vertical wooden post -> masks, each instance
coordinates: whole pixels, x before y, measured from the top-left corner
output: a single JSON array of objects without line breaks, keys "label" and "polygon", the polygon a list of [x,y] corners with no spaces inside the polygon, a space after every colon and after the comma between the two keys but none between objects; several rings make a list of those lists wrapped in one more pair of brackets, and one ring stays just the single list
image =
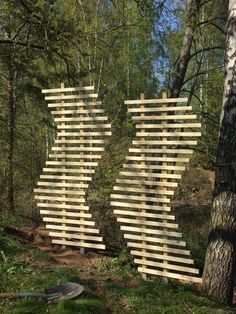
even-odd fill
[{"label": "vertical wooden post", "polygon": [[[162,121],[163,129],[162,127],[162,132],[165,132],[169,130],[166,128],[165,127],[166,123],[166,119]],[[168,96],[167,92],[163,92],[162,95],[163,100],[167,99],[168,97]],[[162,155],[162,156],[164,160],[167,156],[167,155],[164,151]],[[167,174],[168,172],[168,170],[163,169],[162,172],[162,174]],[[161,181],[164,183],[168,181],[166,178],[161,178]],[[167,104],[163,102],[162,107],[163,109],[167,107]],[[166,137],[164,137],[162,138],[163,142],[167,141],[169,139]],[[163,161],[162,164],[163,166],[167,166],[167,162]],[[162,187],[164,191],[168,190],[169,189],[165,186]],[[165,282],[168,282],[168,280],[166,277],[162,277]],[[163,151],[167,148],[165,145],[162,145],[162,147]],[[165,193],[163,196],[162,194],[162,198],[167,198],[167,196]],[[163,247],[165,248],[169,247],[167,245],[163,244]],[[163,252],[163,255],[165,256],[169,255],[165,252]],[[164,260],[163,263],[166,264],[168,263],[167,260]],[[163,223],[167,223],[168,222],[167,220],[163,220]],[[167,112],[163,112],[162,115],[165,116]],[[169,231],[165,228],[163,228],[163,231]],[[164,269],[164,273],[166,271],[165,267]],[[163,212],[163,214],[166,214],[166,212]],[[167,237],[162,237],[165,238]]]},{"label": "vertical wooden post", "polygon": [[[141,129],[141,131],[143,134],[143,138],[141,138],[141,140],[145,140],[145,130]],[[140,94],[140,99],[143,100],[145,99],[145,94],[143,93]],[[142,272],[142,277],[145,281],[147,278],[147,274],[143,273]],[[140,109],[142,110],[145,106],[144,104],[140,104]],[[141,153],[141,155],[142,159],[145,159],[145,153]],[[141,173],[145,173],[146,171],[145,169],[141,169]],[[142,160],[141,162],[141,165],[145,165],[145,161]],[[141,205],[146,204],[146,202],[145,201],[141,201]],[[141,117],[145,116],[145,114],[141,111]],[[141,151],[143,147],[144,149],[145,147],[145,145],[142,144],[141,147]],[[142,233],[142,237],[146,237],[146,234],[144,233]],[[146,193],[140,195],[143,197],[147,196],[146,195]],[[147,210],[143,209],[140,211],[145,213],[146,211]],[[145,221],[145,218],[143,217],[142,216],[141,221]],[[146,241],[142,241],[142,244],[146,245]],[[146,252],[147,251],[143,248],[142,247],[142,252]],[[145,228],[145,226],[142,222],[142,228]],[[142,256],[142,259],[145,260],[147,258]],[[143,266],[144,268],[146,267],[144,266]]]},{"label": "vertical wooden post", "polygon": [[[61,84],[60,88],[63,89],[64,89],[65,85],[64,86],[64,82],[61,82]],[[62,170],[65,170],[66,168],[66,167],[64,164],[62,167]],[[62,197],[65,198],[66,198],[67,195],[62,193]],[[66,187],[62,187],[62,191],[66,191]],[[64,126],[65,126],[65,122],[62,121],[61,125]],[[62,172],[62,176],[66,175],[66,171],[64,172]],[[63,213],[66,213],[66,210],[64,209],[62,209]],[[61,117],[62,119],[66,117],[63,114]],[[62,204],[65,205],[66,203],[66,201],[63,201]],[[62,183],[65,183],[66,181],[67,180],[62,180]],[[64,93],[63,92],[59,95],[64,96]],[[65,145],[64,142],[62,146],[64,149]],[[62,163],[65,162],[65,159],[62,159]],[[62,219],[66,219],[66,215],[62,217],[64,218]],[[64,224],[63,222],[62,226],[66,226],[65,222]],[[63,250],[65,247],[65,245],[62,245]],[[64,100],[61,100],[61,103],[64,103]],[[62,137],[62,140],[65,140],[65,137]],[[62,233],[66,233],[65,229]],[[66,238],[62,238],[62,240],[66,240]]]}]

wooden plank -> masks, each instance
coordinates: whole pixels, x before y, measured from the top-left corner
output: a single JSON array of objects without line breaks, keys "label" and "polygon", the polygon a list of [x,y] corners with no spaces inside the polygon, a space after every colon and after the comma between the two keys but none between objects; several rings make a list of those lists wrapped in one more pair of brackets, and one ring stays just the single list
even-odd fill
[{"label": "wooden plank", "polygon": [[130,239],[138,241],[142,241],[145,240],[147,242],[163,244],[166,244],[178,246],[186,246],[186,242],[182,241],[167,239],[159,238],[155,237],[141,236],[134,234],[129,234],[125,233],[124,236],[125,239]]},{"label": "wooden plank", "polygon": [[80,212],[70,212],[66,211],[66,212],[61,211],[49,210],[40,210],[40,214],[44,215],[59,216],[73,217],[80,218],[92,218],[92,214],[88,213]]},{"label": "wooden plank", "polygon": [[[92,129],[111,129],[111,125],[109,124],[87,124],[81,125],[83,126],[73,124],[71,125],[72,124],[68,125],[61,124],[57,125],[57,128],[61,130],[74,129],[86,129],[84,130],[89,129],[89,130]],[[87,132],[86,130],[85,132]]]},{"label": "wooden plank", "polygon": [[81,95],[83,94],[77,95],[73,94],[69,95],[59,95],[47,96],[46,95],[45,100],[66,100],[70,99],[68,100],[75,99],[82,99],[97,98],[98,96],[98,94],[94,94],[96,93],[92,94],[85,94]]},{"label": "wooden plank", "polygon": [[141,164],[123,164],[123,168],[136,169],[140,169],[140,168],[144,169],[148,169],[164,170],[184,171],[185,170],[185,166],[179,166],[173,165],[167,166],[152,164],[143,165]]},{"label": "wooden plank", "polygon": [[126,160],[130,160],[139,161],[137,160],[146,161],[158,161],[175,162],[189,162],[189,158],[185,158],[171,157],[149,157],[145,156],[144,158],[141,156],[128,156],[127,155]]},{"label": "wooden plank", "polygon": [[[171,124],[165,124],[165,128],[197,128],[201,128],[201,123],[175,123]],[[159,129],[157,128],[161,129],[162,127],[162,125],[156,124],[151,124],[147,123],[145,124],[137,124],[136,127],[138,129]]]},{"label": "wooden plank", "polygon": [[141,148],[143,149],[137,148],[130,148],[129,151],[129,153],[150,153],[154,154],[154,153],[177,154],[192,154],[193,152],[193,150],[187,149],[176,149],[158,148]]},{"label": "wooden plank", "polygon": [[[51,114],[54,115],[65,115],[70,114],[68,115],[85,114],[92,114],[103,113],[104,115],[105,111],[102,109],[95,109],[90,107],[87,109],[73,109],[57,110],[51,111]],[[88,105],[86,104],[88,103],[84,103],[84,106]]]},{"label": "wooden plank", "polygon": [[190,276],[173,273],[165,271],[158,271],[158,270],[141,267],[139,267],[138,270],[139,272],[144,273],[160,276],[164,276],[168,278],[177,279],[189,282],[202,283],[202,278]]},{"label": "wooden plank", "polygon": [[[113,199],[133,200],[139,200],[151,202],[151,201],[157,203],[170,203],[170,199],[154,197],[144,196],[135,195],[119,194],[112,194],[109,196]],[[148,191],[145,192],[148,193]]]},{"label": "wooden plank", "polygon": [[87,184],[81,183],[77,184],[73,183],[66,183],[50,182],[45,182],[39,181],[37,184],[37,185],[42,186],[58,187],[62,187],[79,188],[88,188],[89,185]]},{"label": "wooden plank", "polygon": [[117,218],[117,221],[121,223],[130,224],[136,224],[147,226],[153,226],[158,227],[171,228],[175,229],[178,228],[178,224],[168,223],[161,222],[155,221],[142,220],[142,218],[140,217],[144,217],[146,216],[138,216],[131,219],[120,217]]},{"label": "wooden plank", "polygon": [[60,154],[49,154],[49,158],[61,158],[65,159],[70,158],[78,158],[82,159],[80,158],[95,159],[99,159],[103,156],[99,155],[95,155],[91,154],[92,155],[81,154],[77,155],[79,154],[67,154],[64,153]]},{"label": "wooden plank", "polygon": [[53,239],[52,242],[52,243],[57,244],[65,245],[70,246],[83,247],[87,248],[98,249],[105,250],[105,245],[101,244],[97,244],[85,242],[68,241],[66,240],[57,240]]},{"label": "wooden plank", "polygon": [[182,111],[190,111],[192,110],[192,106],[171,106],[169,107],[164,107],[166,108],[160,107],[150,107],[138,108],[140,107],[134,108],[128,108],[128,112],[131,113],[149,112],[164,112],[173,111],[171,112],[177,111],[175,112]]},{"label": "wooden plank", "polygon": [[[139,232],[141,233],[158,235],[170,237],[176,237],[180,238],[182,237],[182,233],[178,232],[168,231],[155,229],[147,228],[143,228],[142,226],[138,227],[128,226],[122,226],[119,228],[123,231]],[[132,252],[131,253],[132,255]]]},{"label": "wooden plank", "polygon": [[139,104],[149,104],[162,103],[160,104],[166,103],[170,103],[187,102],[188,100],[188,98],[168,98],[164,99],[154,99],[136,100],[128,100],[124,101],[124,104],[128,105]]},{"label": "wooden plank", "polygon": [[77,232],[90,233],[99,234],[99,230],[98,229],[90,228],[85,227],[87,226],[79,227],[64,226],[60,225],[50,225],[46,224],[46,229],[58,230],[71,231]]},{"label": "wooden plank", "polygon": [[178,183],[174,182],[165,182],[165,184],[161,183],[163,182],[153,181],[136,180],[117,179],[116,182],[117,183],[125,184],[136,185],[143,185],[158,186],[177,187],[178,185]]},{"label": "wooden plank", "polygon": [[[173,248],[166,246],[150,245],[146,244],[145,247],[146,250],[155,251],[165,252],[174,254],[190,256],[190,251],[188,250],[179,249]],[[127,246],[129,247],[140,248],[144,247],[142,243],[132,242],[127,242]]]},{"label": "wooden plank", "polygon": [[53,222],[59,224],[64,223],[68,225],[73,224],[78,225],[82,225],[95,226],[95,222],[91,221],[84,220],[82,221],[78,219],[65,219],[55,218],[47,217],[43,217],[43,221],[48,222]]},{"label": "wooden plank", "polygon": [[140,193],[145,192],[143,193],[148,193],[156,195],[164,195],[162,194],[169,195],[174,195],[174,191],[166,190],[168,191],[158,189],[155,187],[149,187],[148,189],[143,188],[127,187],[119,186],[115,186],[113,187],[114,191],[123,191],[136,193]]},{"label": "wooden plank", "polygon": [[[145,134],[147,135],[145,136],[150,137],[182,137],[197,137],[201,136],[201,132],[149,132]],[[141,137],[142,135],[142,133],[141,132],[137,132],[136,135],[137,136]]]},{"label": "wooden plank", "polygon": [[[46,200],[55,201],[53,200],[60,202],[58,201],[63,201],[77,203],[85,203],[85,199],[84,197],[78,198],[79,197],[75,198],[70,198],[63,196],[65,197],[60,197],[58,196],[54,197],[50,195],[48,196],[42,195],[44,196],[38,195],[37,194],[34,198],[37,200]],[[61,190],[63,191],[60,192],[64,194],[65,191]]]},{"label": "wooden plank", "polygon": [[[161,254],[151,253],[148,252],[143,255],[149,258],[162,260],[165,259],[169,261],[171,261],[186,264],[194,264],[194,261],[191,259],[184,258],[180,257],[176,257],[174,256]],[[140,256],[142,256],[143,252],[141,251],[132,250],[130,251],[131,255]]]},{"label": "wooden plank", "polygon": [[40,175],[40,179],[45,179],[62,180],[66,180],[83,181],[91,181],[92,178],[91,177],[81,176],[76,175],[76,176],[59,175]]},{"label": "wooden plank", "polygon": [[55,146],[57,147],[52,147],[51,150],[54,151],[94,151],[98,152],[103,151],[106,149],[102,147],[90,147],[92,146],[84,147],[68,147],[62,146],[64,147]]},{"label": "wooden plank", "polygon": [[[75,121],[79,122],[84,121],[82,122],[92,121],[96,122],[97,121],[107,121],[108,119],[108,117],[106,116],[81,116],[77,118],[74,118],[71,121]],[[66,118],[54,118],[54,121],[57,122],[64,122],[69,121],[71,120],[65,120]],[[73,127],[77,125],[72,125]],[[72,119],[72,118],[68,118],[69,119]]]},{"label": "wooden plank", "polygon": [[98,166],[98,162],[80,162],[64,161],[46,161],[46,165],[59,165],[63,166],[61,165],[70,166],[81,166],[81,165],[93,167],[91,166]]},{"label": "wooden plank", "polygon": [[69,233],[64,234],[60,232],[49,232],[49,236],[53,237],[57,237],[73,239],[87,240],[91,241],[102,242],[102,237],[94,236],[89,236],[81,234]]},{"label": "wooden plank", "polygon": [[[104,136],[108,136],[112,135],[112,132],[104,131],[101,130],[100,132],[90,131],[92,132],[87,132],[82,136],[84,137],[101,136],[101,137]],[[70,136],[74,137],[78,137],[80,136],[78,132],[74,131],[76,132],[58,132],[57,135],[59,137],[66,137]]]},{"label": "wooden plank", "polygon": [[199,270],[195,268],[180,266],[167,263],[163,263],[151,261],[148,260],[144,261],[141,259],[134,259],[134,263],[143,265],[152,266],[154,267],[168,269],[178,271],[185,272],[193,274],[199,274]]},{"label": "wooden plank", "polygon": [[171,209],[171,208],[166,206],[162,206],[146,205],[138,203],[132,203],[116,201],[111,201],[111,205],[114,206],[121,207],[125,207],[141,209],[157,210],[166,211],[170,211]]},{"label": "wooden plank", "polygon": [[89,206],[81,205],[82,204],[77,205],[65,204],[60,204],[44,203],[37,203],[37,205],[38,207],[53,208],[70,209],[71,210],[89,210]]},{"label": "wooden plank", "polygon": [[133,140],[132,143],[134,145],[139,145],[143,144],[150,145],[177,145],[175,146],[179,145],[183,146],[188,145],[197,145],[197,141],[190,141],[180,140],[182,141],[177,140],[173,141],[169,140],[153,140],[155,141],[147,140]]},{"label": "wooden plank", "polygon": [[161,116],[153,115],[147,115],[143,116],[134,116],[133,115],[132,120],[136,121],[136,120],[140,121],[153,120],[163,121],[164,120],[181,120],[192,119],[196,119],[197,117],[197,115],[159,115]]},{"label": "wooden plank", "polygon": [[56,139],[55,142],[57,144],[104,144],[108,141],[107,140],[99,139],[76,139],[70,140],[66,139],[62,140]]},{"label": "wooden plank", "polygon": [[94,90],[94,86],[85,86],[83,87],[74,87],[64,88],[48,89],[44,89],[43,88],[42,93],[46,94],[47,93],[61,93],[66,92],[83,91],[89,91]]},{"label": "wooden plank", "polygon": [[64,191],[61,189],[42,189],[36,188],[35,190],[34,188],[34,193],[38,193],[51,194],[62,194],[63,191],[63,195],[64,194],[71,195],[85,195],[85,191],[79,190],[66,190]]},{"label": "wooden plank", "polygon": [[70,102],[58,103],[60,102],[52,103],[48,103],[48,107],[51,108],[55,108],[72,107],[80,107],[95,106],[100,105],[103,103],[100,101],[92,101],[92,102],[90,101],[86,102],[80,101],[78,102]]},{"label": "wooden plank", "polygon": [[43,172],[49,172],[58,173],[62,172],[69,173],[80,173],[84,174],[84,173],[88,174],[87,173],[91,174],[95,173],[95,170],[91,169],[80,169],[68,168],[64,169],[58,168],[43,168]]},{"label": "wooden plank", "polygon": [[124,210],[114,210],[114,214],[119,215],[127,216],[138,217],[138,216],[142,217],[153,218],[162,219],[171,220],[175,220],[175,216],[171,215],[164,214],[148,213],[147,211],[143,212],[134,211]]},{"label": "wooden plank", "polygon": [[142,173],[137,171],[137,172],[126,171],[122,171],[118,174],[121,175],[128,176],[141,177],[141,176],[149,178],[162,178],[177,179],[181,179],[181,175],[180,174],[160,173]]}]

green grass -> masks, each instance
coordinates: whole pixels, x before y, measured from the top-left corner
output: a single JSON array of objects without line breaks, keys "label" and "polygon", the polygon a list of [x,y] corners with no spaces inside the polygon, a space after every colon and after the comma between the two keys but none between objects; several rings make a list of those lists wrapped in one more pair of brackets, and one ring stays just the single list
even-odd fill
[{"label": "green grass", "polygon": [[166,284],[156,279],[152,281],[143,281],[137,273],[129,256],[124,252],[116,259],[101,258],[100,262],[90,267],[87,276],[81,276],[80,272],[76,269],[54,265],[49,255],[42,253],[11,238],[6,236],[0,236],[0,251],[2,252],[0,256],[0,291],[3,292],[25,291],[29,290],[42,291],[47,287],[54,286],[69,281],[81,283],[85,289],[82,295],[77,298],[72,300],[62,301],[57,304],[48,304],[41,300],[32,298],[24,299],[6,299],[0,300],[0,313],[5,314],[42,314],[46,313],[55,314],[92,313],[96,314],[117,313],[140,313],[183,314],[187,313],[212,314],[234,313],[233,308],[224,307],[192,287],[183,285],[173,282]]}]

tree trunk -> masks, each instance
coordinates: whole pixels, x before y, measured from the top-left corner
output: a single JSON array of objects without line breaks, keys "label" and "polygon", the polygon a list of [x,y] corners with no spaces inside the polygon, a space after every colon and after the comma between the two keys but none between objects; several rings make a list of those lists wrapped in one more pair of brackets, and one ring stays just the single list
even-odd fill
[{"label": "tree trunk", "polygon": [[13,165],[14,143],[14,139],[15,119],[15,112],[14,89],[14,70],[13,68],[11,56],[8,57],[10,58],[6,61],[8,82],[7,94],[8,100],[8,128],[9,132],[8,139],[7,147],[8,145],[7,156],[7,161],[8,165],[7,174],[7,202],[8,202],[7,206],[9,211],[13,211],[14,209],[14,181],[13,176],[14,178]]},{"label": "tree trunk", "polygon": [[186,12],[187,12],[185,29],[184,36],[180,53],[177,61],[175,65],[175,73],[174,77],[170,91],[171,97],[175,98],[179,97],[184,81],[190,59],[190,54],[192,42],[195,31],[197,27],[197,18],[199,14],[201,0],[187,0],[187,7]]},{"label": "tree trunk", "polygon": [[236,168],[236,49],[236,4],[235,0],[230,0],[229,3],[227,29],[226,56],[226,71],[222,109],[220,125],[220,130],[217,157],[215,186],[214,193],[213,206],[211,218],[211,224],[203,276],[203,289],[220,301],[232,304],[236,262]]}]

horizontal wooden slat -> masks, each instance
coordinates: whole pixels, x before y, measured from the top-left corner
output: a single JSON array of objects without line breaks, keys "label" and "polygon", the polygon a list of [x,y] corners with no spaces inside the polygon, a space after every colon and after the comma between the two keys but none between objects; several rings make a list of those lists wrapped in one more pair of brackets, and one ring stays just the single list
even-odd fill
[{"label": "horizontal wooden slat", "polygon": [[[170,203],[170,199],[166,198],[151,197],[147,196],[132,195],[118,194],[112,194],[109,196],[113,199],[133,200],[139,200],[151,202],[150,201],[157,203]],[[146,193],[148,194],[148,190]]]},{"label": "horizontal wooden slat", "polygon": [[129,151],[131,153],[150,153],[154,154],[155,153],[172,154],[192,154],[193,152],[193,150],[187,149],[175,149],[157,148],[130,148]]},{"label": "horizontal wooden slat", "polygon": [[155,210],[166,211],[170,211],[171,208],[166,206],[160,206],[150,205],[146,205],[138,203],[130,203],[115,201],[111,201],[111,205],[113,206],[122,207],[135,208]]},{"label": "horizontal wooden slat", "polygon": [[80,125],[82,124],[78,125],[73,124],[71,125],[61,124],[57,126],[57,128],[62,130],[71,129],[85,129],[84,133],[88,132],[85,130],[87,129],[111,129],[111,124],[86,124]]},{"label": "horizontal wooden slat", "polygon": [[197,141],[193,141],[177,140],[172,141],[170,140],[152,140],[154,141],[148,140],[133,140],[132,143],[134,145],[163,145],[161,146],[168,145],[178,145],[182,146],[189,145],[197,145]]},{"label": "horizontal wooden slat", "polygon": [[150,169],[163,170],[170,170],[183,171],[185,170],[185,166],[181,166],[169,165],[168,166],[164,165],[148,164],[136,164],[132,163],[134,164],[123,164],[123,168],[136,169],[147,169],[152,170]]},{"label": "horizontal wooden slat", "polygon": [[34,193],[38,193],[51,194],[57,194],[74,195],[85,195],[85,191],[81,190],[68,190],[62,189],[64,190],[60,189],[42,189],[36,188],[35,190],[34,188]]},{"label": "horizontal wooden slat", "polygon": [[95,226],[95,222],[93,221],[89,221],[82,219],[84,220],[74,219],[67,219],[55,218],[47,217],[43,217],[43,221],[48,222],[53,222],[59,224],[66,224],[71,225],[69,224],[82,225]]},{"label": "horizontal wooden slat", "polygon": [[173,270],[190,273],[193,274],[199,274],[199,270],[194,268],[181,266],[177,265],[175,265],[167,263],[163,263],[146,260],[140,259],[134,259],[134,263],[143,265],[152,266],[154,267],[168,269]]},{"label": "horizontal wooden slat", "polygon": [[75,227],[59,225],[54,225],[46,224],[46,229],[59,230],[79,232],[88,233],[99,234],[99,230],[95,228],[87,228],[86,226],[82,227]]},{"label": "horizontal wooden slat", "polygon": [[166,112],[170,111],[174,112],[183,111],[188,111],[192,110],[192,106],[175,106],[165,107],[158,106],[154,107],[146,107],[142,108],[138,107],[134,108],[135,107],[129,108],[128,107],[128,111],[129,113],[150,112]]},{"label": "horizontal wooden slat", "polygon": [[81,95],[83,94],[78,95],[74,94],[73,96],[73,94],[69,95],[59,95],[47,96],[46,95],[45,100],[60,100],[77,99],[82,99],[97,98],[98,96],[98,94],[94,94],[96,93],[92,94],[85,94]]},{"label": "horizontal wooden slat", "polygon": [[155,161],[172,162],[189,162],[189,158],[167,157],[151,157],[143,156],[145,157],[139,156],[128,156],[127,155],[126,160],[132,160],[136,161],[140,160],[145,161]]},{"label": "horizontal wooden slat", "polygon": [[83,181],[91,181],[92,178],[91,177],[81,176],[76,175],[76,176],[59,175],[40,175],[40,179],[45,179],[62,180],[66,180]]},{"label": "horizontal wooden slat", "polygon": [[85,218],[92,218],[92,214],[88,213],[80,212],[74,212],[62,211],[46,210],[40,210],[40,214],[44,215],[59,216],[68,217]]},{"label": "horizontal wooden slat", "polygon": [[94,249],[98,249],[105,250],[105,245],[101,244],[97,244],[84,242],[68,241],[64,240],[57,240],[53,239],[52,242],[52,243],[57,244],[71,246],[81,247],[85,247]]},{"label": "horizontal wooden slat", "polygon": [[118,217],[117,220],[118,222],[128,224],[137,224],[142,226],[143,225],[159,227],[168,228],[172,229],[170,228],[176,229],[178,228],[178,224],[167,223],[165,222],[149,221],[145,219],[145,220],[140,217],[135,217],[132,219],[125,218],[121,217]]},{"label": "horizontal wooden slat", "polygon": [[102,136],[108,136],[112,135],[112,132],[108,131],[102,131],[102,130],[98,132],[87,132],[83,134],[80,133],[75,131],[76,132],[58,132],[57,135],[59,137],[66,137],[70,136],[75,137],[85,137]]},{"label": "horizontal wooden slat", "polygon": [[[85,117],[73,118],[72,122],[73,121],[83,122],[90,121],[95,121],[93,122],[100,121],[104,121],[108,120],[108,117],[106,116],[87,116]],[[54,118],[55,122],[66,122],[65,118]],[[73,129],[75,126],[79,127],[79,126],[75,124],[70,126],[72,126]],[[60,123],[57,127],[60,129]],[[106,124],[110,127],[112,126],[110,124]],[[99,125],[101,124],[96,124]]]},{"label": "horizontal wooden slat", "polygon": [[201,132],[148,132],[146,133],[142,132],[138,132],[137,131],[136,136],[143,137],[197,137],[201,136]]},{"label": "horizontal wooden slat", "polygon": [[168,239],[164,238],[150,237],[142,235],[143,236],[138,235],[125,233],[124,236],[125,239],[130,239],[145,242],[157,243],[162,244],[168,244],[178,246],[186,246],[186,242],[182,241]]},{"label": "horizontal wooden slat", "polygon": [[68,154],[62,153],[60,154],[49,154],[49,158],[63,158],[61,159],[71,158],[84,159],[82,158],[93,159],[99,159],[103,156],[99,155],[97,155],[91,154],[92,155],[80,154]]},{"label": "horizontal wooden slat", "polygon": [[53,186],[58,187],[63,187],[80,188],[88,188],[89,185],[88,184],[80,183],[79,184],[75,183],[66,183],[50,182],[45,182],[39,181],[37,184],[40,186],[48,186],[55,187]]},{"label": "horizontal wooden slat", "polygon": [[147,173],[141,172],[121,171],[119,174],[119,175],[140,177],[157,178],[164,178],[177,179],[181,179],[181,175],[179,174],[161,173]]},{"label": "horizontal wooden slat", "polygon": [[127,242],[127,246],[130,247],[145,249],[146,250],[157,251],[169,253],[175,254],[182,255],[190,256],[190,251],[188,250],[178,249],[166,246],[150,245],[142,243],[132,242]]},{"label": "horizontal wooden slat", "polygon": [[72,239],[87,240],[99,242],[102,242],[102,237],[94,236],[89,236],[81,234],[69,233],[53,232],[49,232],[49,236],[54,237],[58,237],[68,239],[66,238]]},{"label": "horizontal wooden slat", "polygon": [[146,104],[163,103],[170,103],[187,102],[188,100],[188,98],[164,98],[160,99],[151,99],[133,100],[127,100],[123,102],[128,105],[137,104]]},{"label": "horizontal wooden slat", "polygon": [[103,103],[100,101],[90,101],[86,102],[80,101],[78,102],[60,102],[52,103],[48,103],[48,107],[51,108],[55,108],[72,107],[80,107],[95,106],[100,105]]},{"label": "horizontal wooden slat", "polygon": [[155,229],[147,228],[143,228],[143,226],[138,227],[128,226],[122,226],[119,228],[123,231],[138,232],[144,234],[151,234],[164,236],[169,237],[176,237],[180,238],[182,237],[182,233],[178,232],[168,231]]},{"label": "horizontal wooden slat", "polygon": [[140,251],[132,250],[130,251],[131,255],[147,257],[148,258],[158,259],[163,260],[177,262],[187,264],[194,264],[194,261],[191,259],[186,258],[178,257],[173,256],[164,254],[159,254],[146,252]]},{"label": "horizontal wooden slat", "polygon": [[85,206],[80,204],[79,205],[63,204],[59,204],[43,203],[37,203],[38,208],[39,207],[52,208],[59,208],[64,209],[77,210],[79,211],[80,210],[82,211],[89,210],[89,206]]},{"label": "horizontal wooden slat", "polygon": [[197,115],[158,115],[160,116],[154,115],[146,115],[144,116],[134,116],[133,115],[132,120],[144,121],[149,120],[156,120],[160,121],[167,120],[181,120],[192,119],[196,119],[197,117]]},{"label": "horizontal wooden slat", "polygon": [[63,151],[61,152],[66,151],[103,151],[106,150],[102,147],[89,147],[91,146],[85,147],[62,147],[56,146],[51,148],[52,151]]},{"label": "horizontal wooden slat", "polygon": [[202,278],[190,276],[173,273],[165,271],[158,271],[158,270],[141,267],[139,267],[138,270],[139,272],[149,274],[166,277],[168,278],[177,279],[189,282],[202,283]]},{"label": "horizontal wooden slat", "polygon": [[163,124],[165,123],[159,124],[151,124],[145,123],[147,124],[137,124],[136,127],[138,129],[162,129],[169,128],[167,129],[173,128],[171,129],[180,128],[201,128],[201,124],[199,123],[183,123]]},{"label": "horizontal wooden slat", "polygon": [[145,189],[145,188],[126,187],[121,186],[115,186],[113,187],[114,191],[123,191],[137,193],[148,193],[156,195],[174,195],[174,191],[166,190],[157,189],[156,187],[150,187]]},{"label": "horizontal wooden slat", "polygon": [[150,213],[144,212],[133,211],[125,210],[114,210],[114,214],[119,215],[127,216],[138,217],[154,218],[159,219],[171,220],[175,220],[175,216],[171,215],[163,214]]},{"label": "horizontal wooden slat", "polygon": [[[54,115],[64,115],[71,114],[69,115],[84,114],[91,114],[104,113],[106,112],[102,109],[95,109],[90,107],[86,109],[73,109],[57,110],[51,111],[51,114]],[[84,103],[84,106],[86,106],[86,103]]]},{"label": "horizontal wooden slat", "polygon": [[93,144],[103,144],[107,142],[107,140],[99,139],[77,139],[73,140],[63,139],[56,139],[55,142],[57,144],[90,144],[88,145]]},{"label": "horizontal wooden slat", "polygon": [[178,185],[178,183],[174,182],[167,182],[153,181],[135,180],[118,179],[117,178],[116,183],[126,184],[137,185],[145,185],[158,186],[165,187],[163,186],[170,187],[177,187]]},{"label": "horizontal wooden slat", "polygon": [[[52,195],[46,196],[42,196],[36,195],[34,198],[37,200],[48,200],[62,202],[62,201],[65,202],[81,203],[85,203],[85,199],[84,197],[78,198],[79,197],[75,198],[61,197],[58,196],[54,197],[50,196]],[[61,191],[61,194],[64,194],[64,191]]]},{"label": "horizontal wooden slat", "polygon": [[67,92],[82,91],[86,91],[90,90],[88,91],[94,90],[94,86],[85,86],[83,87],[72,87],[64,88],[48,89],[44,89],[43,88],[42,93],[60,93]]},{"label": "horizontal wooden slat", "polygon": [[88,174],[87,173],[91,174],[95,173],[95,170],[91,169],[79,169],[65,168],[67,169],[59,168],[43,168],[43,172],[61,173],[80,173],[84,174],[84,173]]},{"label": "horizontal wooden slat", "polygon": [[98,162],[89,162],[85,161],[81,162],[65,161],[46,161],[46,165],[53,165],[70,166],[90,166],[90,167],[94,166],[98,166]]}]

